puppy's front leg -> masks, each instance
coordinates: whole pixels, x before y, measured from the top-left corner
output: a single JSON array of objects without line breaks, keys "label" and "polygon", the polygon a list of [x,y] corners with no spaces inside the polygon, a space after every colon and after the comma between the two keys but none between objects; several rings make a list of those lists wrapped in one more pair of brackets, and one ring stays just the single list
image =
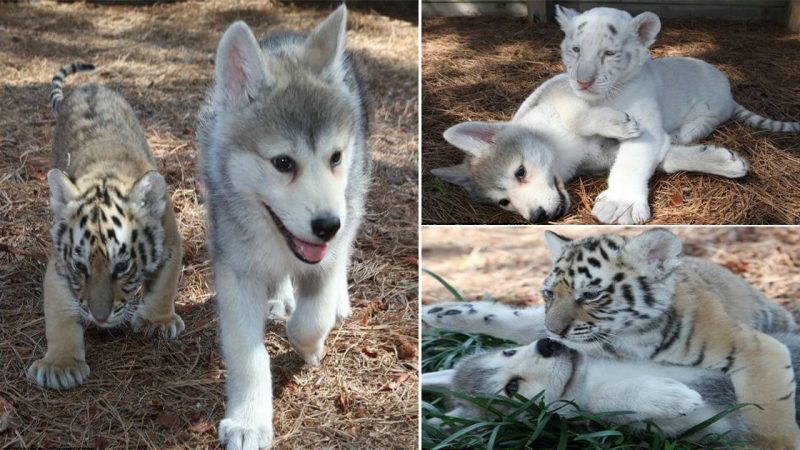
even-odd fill
[{"label": "puppy's front leg", "polygon": [[273,438],[272,413],[272,388],[269,356],[264,345],[264,328],[266,316],[266,293],[262,285],[247,277],[240,276],[223,266],[215,268],[216,299],[218,304],[222,351],[227,371],[227,401],[225,418],[219,424],[219,438],[228,450],[253,450],[270,446]]},{"label": "puppy's front leg", "polygon": [[628,423],[649,420],[656,420],[673,419],[687,414],[695,410],[703,404],[703,400],[700,394],[679,381],[665,377],[649,376],[641,376],[620,380],[607,380],[592,387],[586,407],[590,412],[632,411],[634,414],[609,417],[609,419],[619,423]]},{"label": "puppy's front leg", "polygon": [[293,347],[309,365],[318,365],[324,355],[324,342],[328,334],[335,324],[338,306],[341,299],[342,292],[347,289],[346,262],[343,255],[338,255],[338,259],[326,270],[309,274],[298,279],[296,285],[297,297],[295,310],[288,321],[287,330],[288,338]]}]

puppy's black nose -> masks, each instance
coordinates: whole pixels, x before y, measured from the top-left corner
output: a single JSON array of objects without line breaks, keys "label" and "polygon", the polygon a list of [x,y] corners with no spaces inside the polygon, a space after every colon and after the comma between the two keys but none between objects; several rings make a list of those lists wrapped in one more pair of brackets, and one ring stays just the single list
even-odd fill
[{"label": "puppy's black nose", "polygon": [[534,211],[530,214],[529,218],[528,218],[531,223],[538,223],[542,222],[546,220],[546,213],[545,211],[541,206]]},{"label": "puppy's black nose", "polygon": [[341,226],[339,218],[331,215],[327,215],[325,216],[319,217],[312,219],[311,226],[313,234],[324,241],[328,241],[333,238]]},{"label": "puppy's black nose", "polygon": [[539,354],[544,358],[548,358],[552,356],[557,353],[564,348],[563,344],[548,338],[544,338],[537,341],[536,345],[536,349]]}]

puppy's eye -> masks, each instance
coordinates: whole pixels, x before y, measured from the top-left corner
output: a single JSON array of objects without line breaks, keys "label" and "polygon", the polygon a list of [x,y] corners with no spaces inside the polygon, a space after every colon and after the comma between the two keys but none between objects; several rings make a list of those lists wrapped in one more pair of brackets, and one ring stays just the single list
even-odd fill
[{"label": "puppy's eye", "polygon": [[280,172],[285,173],[290,173],[295,171],[296,165],[293,159],[285,155],[281,155],[273,158],[271,160],[272,165]]},{"label": "puppy's eye", "polygon": [[516,350],[514,349],[506,349],[508,350],[503,350],[502,354],[506,357],[510,357],[516,354]]},{"label": "puppy's eye", "polygon": [[519,378],[514,378],[507,383],[504,389],[507,396],[512,397],[518,392],[519,388]]},{"label": "puppy's eye", "polygon": [[573,46],[571,50],[576,53],[579,53],[580,51],[580,47],[576,46],[574,48]]},{"label": "puppy's eye", "polygon": [[524,165],[520,165],[518,169],[516,170],[515,175],[516,179],[521,182],[525,179],[527,173],[525,168]]},{"label": "puppy's eye", "polygon": [[605,56],[613,56],[617,53],[616,52],[609,50],[608,50],[604,52]]},{"label": "puppy's eye", "polygon": [[507,207],[510,203],[510,200],[506,199],[502,199],[498,202],[499,204],[499,205],[503,207]]},{"label": "puppy's eye", "polygon": [[579,296],[578,300],[584,302],[592,301],[598,299],[602,294],[602,292],[592,291],[586,291],[588,292],[584,292]]},{"label": "puppy's eye", "polygon": [[341,160],[342,156],[341,151],[337,151],[333,153],[331,157],[330,162],[332,168],[338,166],[341,162]]}]

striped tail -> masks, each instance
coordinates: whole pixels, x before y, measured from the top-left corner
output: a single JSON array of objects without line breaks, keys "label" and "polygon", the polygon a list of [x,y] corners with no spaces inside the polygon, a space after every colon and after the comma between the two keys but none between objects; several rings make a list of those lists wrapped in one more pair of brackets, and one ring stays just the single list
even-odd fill
[{"label": "striped tail", "polygon": [[792,132],[796,133],[800,132],[800,122],[784,122],[771,119],[757,114],[749,110],[737,103],[734,110],[734,116],[748,125],[755,128],[775,132]]},{"label": "striped tail", "polygon": [[73,63],[62,67],[54,77],[53,76],[49,97],[49,102],[54,114],[58,116],[59,108],[64,97],[63,92],[63,86],[66,77],[77,72],[94,70],[95,66],[91,64]]}]

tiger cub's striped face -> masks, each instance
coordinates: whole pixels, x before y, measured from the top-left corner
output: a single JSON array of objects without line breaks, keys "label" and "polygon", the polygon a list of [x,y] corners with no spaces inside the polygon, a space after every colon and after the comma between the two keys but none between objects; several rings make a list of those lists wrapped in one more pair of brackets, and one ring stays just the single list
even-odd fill
[{"label": "tiger cub's striped face", "polygon": [[542,294],[546,308],[545,324],[550,338],[568,342],[575,348],[587,350],[612,347],[618,337],[643,332],[669,309],[670,295],[672,287],[671,274],[678,265],[681,248],[680,242],[674,234],[662,229],[654,229],[632,238],[615,235],[603,235],[574,240],[546,231],[546,241],[553,255],[553,268],[543,283]]},{"label": "tiger cub's striped face", "polygon": [[73,184],[62,171],[54,168],[48,175],[54,219],[51,235],[57,259],[56,267],[58,274],[65,279],[74,297],[75,312],[85,321],[104,327],[113,327],[126,321],[133,311],[132,299],[143,277],[158,271],[162,265],[164,232],[161,223],[164,207],[165,184],[162,177],[157,172],[149,172],[130,187],[111,177]]}]

